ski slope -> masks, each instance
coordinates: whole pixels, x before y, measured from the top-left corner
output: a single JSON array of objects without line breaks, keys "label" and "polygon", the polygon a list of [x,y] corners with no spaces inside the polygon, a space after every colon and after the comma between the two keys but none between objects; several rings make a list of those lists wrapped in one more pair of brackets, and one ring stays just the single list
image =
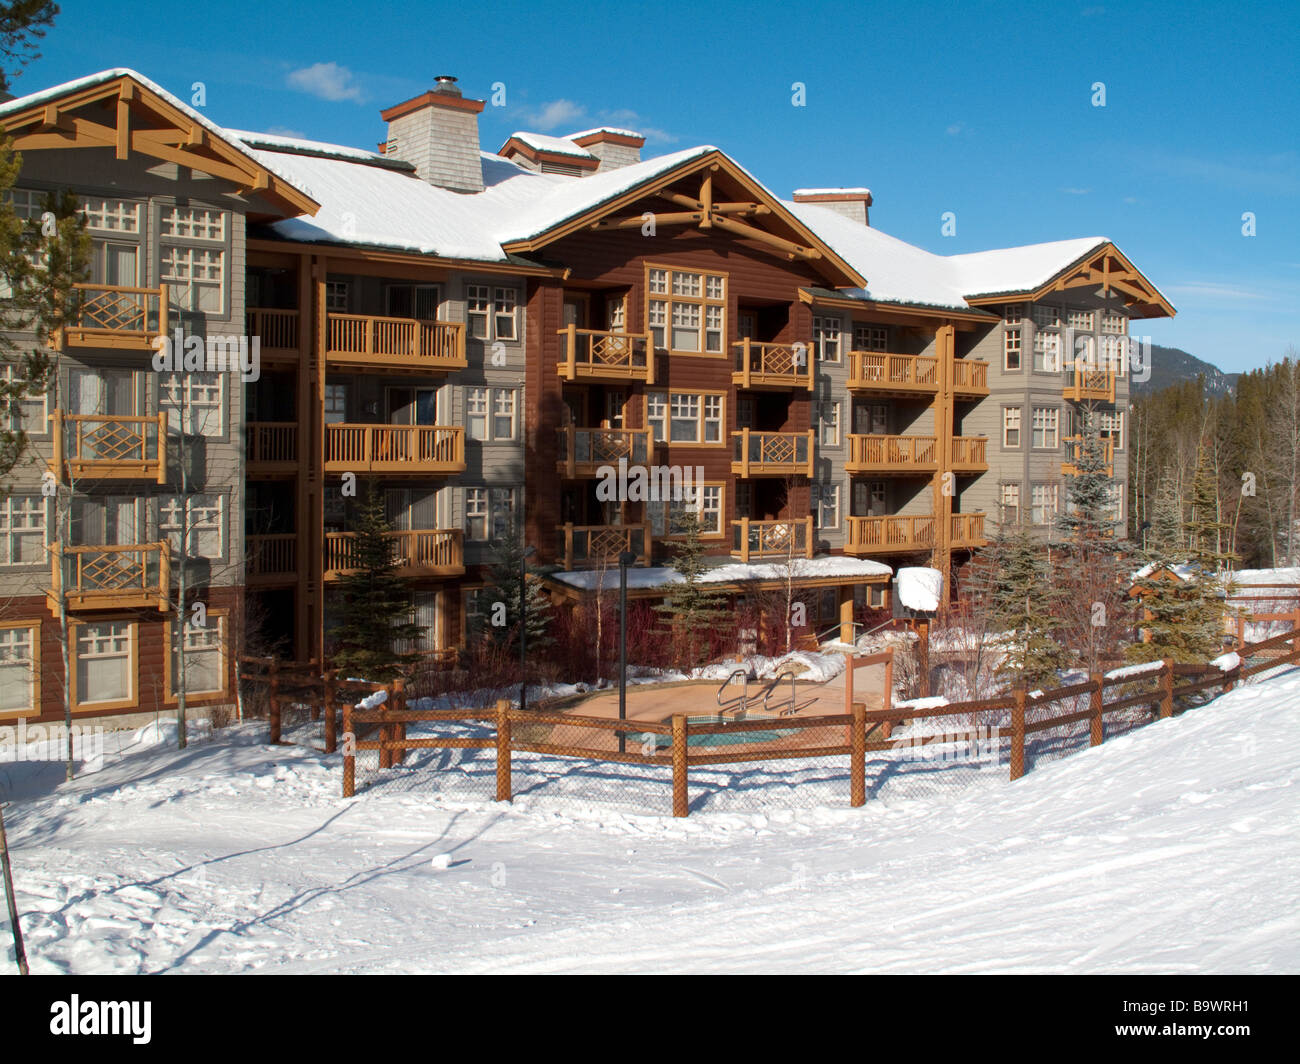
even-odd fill
[{"label": "ski slope", "polygon": [[[703,813],[685,820],[635,815],[543,790],[506,805],[450,799],[428,791],[338,799],[338,764],[304,748],[267,748],[256,729],[232,729],[182,752],[137,744],[107,758],[104,770],[66,786],[60,765],[0,764],[23,920],[33,972],[607,972],[640,971],[1109,972],[1296,972],[1300,963],[1300,672],[1292,671],[1037,770],[1012,785],[1002,771],[981,773],[974,786],[921,801],[880,798],[862,808],[788,809],[775,802],[762,813]],[[13,971],[7,926],[0,925],[0,966]]]}]

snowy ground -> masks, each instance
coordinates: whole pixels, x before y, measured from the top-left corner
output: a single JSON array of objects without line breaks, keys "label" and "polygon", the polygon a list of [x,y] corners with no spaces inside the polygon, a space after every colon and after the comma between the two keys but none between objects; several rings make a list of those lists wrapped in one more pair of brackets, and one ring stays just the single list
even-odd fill
[{"label": "snowy ground", "polygon": [[[342,801],[337,764],[303,748],[267,748],[253,729],[227,731],[182,753],[154,745],[108,753],[104,770],[65,786],[59,765],[0,764],[21,907],[34,972],[628,971],[1300,971],[1300,672],[1294,671],[1071,757],[1041,766],[1013,785],[1002,771],[981,773],[969,787],[920,800],[882,796],[864,807],[784,808],[778,795],[762,811],[702,813],[677,821],[540,791],[508,806],[420,791],[374,791]],[[0,967],[12,972],[12,951],[0,946]]]}]

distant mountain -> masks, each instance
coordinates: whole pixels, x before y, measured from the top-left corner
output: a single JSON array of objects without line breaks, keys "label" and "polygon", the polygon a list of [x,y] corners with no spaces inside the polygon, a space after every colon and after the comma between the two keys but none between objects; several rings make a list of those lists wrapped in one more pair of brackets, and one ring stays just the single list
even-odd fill
[{"label": "distant mountain", "polygon": [[1152,344],[1150,350],[1150,375],[1146,381],[1134,381],[1130,390],[1136,396],[1150,395],[1172,385],[1204,376],[1206,393],[1212,396],[1227,395],[1235,388],[1239,374],[1225,374],[1215,366],[1180,349]]}]

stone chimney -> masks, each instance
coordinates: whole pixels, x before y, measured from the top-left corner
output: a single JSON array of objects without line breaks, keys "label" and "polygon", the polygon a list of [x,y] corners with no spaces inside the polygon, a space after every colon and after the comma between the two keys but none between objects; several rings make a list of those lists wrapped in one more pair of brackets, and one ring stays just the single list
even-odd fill
[{"label": "stone chimney", "polygon": [[641,162],[641,150],[645,142],[645,137],[631,130],[602,127],[571,134],[567,138],[600,160],[597,172],[604,172]]},{"label": "stone chimney", "polygon": [[827,188],[825,189],[799,189],[794,191],[793,200],[797,203],[813,203],[830,209],[864,226],[869,226],[869,208],[872,204],[872,194],[868,188]]},{"label": "stone chimney", "polygon": [[389,125],[384,154],[413,164],[419,177],[431,184],[465,193],[482,192],[483,184],[478,125],[478,116],[484,108],[484,101],[464,98],[453,77],[444,75],[436,77],[434,88],[416,97],[381,112],[381,118]]}]

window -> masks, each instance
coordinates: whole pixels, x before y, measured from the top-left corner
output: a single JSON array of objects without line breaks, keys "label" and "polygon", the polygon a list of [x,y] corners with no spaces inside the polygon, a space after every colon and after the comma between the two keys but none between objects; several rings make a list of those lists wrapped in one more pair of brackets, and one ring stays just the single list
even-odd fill
[{"label": "window", "polygon": [[515,420],[516,394],[514,389],[494,389],[493,400],[492,434],[494,439],[501,440],[513,439],[515,435]]},{"label": "window", "polygon": [[648,392],[646,398],[646,424],[653,429],[656,442],[693,443],[718,443],[722,441],[723,405],[722,395],[678,392]]},{"label": "window", "polygon": [[139,210],[140,205],[122,200],[90,197],[82,200],[82,207],[88,229],[134,234],[140,233]]},{"label": "window", "polygon": [[224,286],[225,252],[223,248],[210,248],[170,245],[163,245],[161,249],[161,262],[160,279],[169,286],[169,302],[181,310],[219,315],[225,311]]},{"label": "window", "polygon": [[1059,425],[1059,410],[1052,408],[1033,408],[1032,446],[1037,449],[1054,449],[1058,447]]},{"label": "window", "polygon": [[223,241],[225,237],[225,212],[218,210],[173,206],[163,208],[161,214],[161,234],[163,238],[194,240]]},{"label": "window", "polygon": [[516,289],[512,288],[470,284],[466,286],[467,313],[470,336],[477,339],[492,340],[514,340],[518,339],[517,320],[518,294]]},{"label": "window", "polygon": [[471,387],[466,390],[466,428],[470,440],[485,441],[488,437],[489,389],[482,387]]},{"label": "window", "polygon": [[436,285],[402,284],[387,284],[385,288],[385,300],[386,314],[391,317],[429,321],[438,321],[441,302],[441,289]]},{"label": "window", "polygon": [[1015,304],[1007,304],[1004,308],[1004,319],[1009,324],[1018,324],[1025,318],[1025,308],[1024,304],[1017,303]]},{"label": "window", "polygon": [[817,427],[819,445],[823,447],[838,447],[841,441],[840,416],[840,403],[832,401],[823,401],[815,403],[814,410]]},{"label": "window", "polygon": [[476,541],[500,540],[508,533],[512,525],[515,508],[515,488],[466,488],[465,501],[466,536],[469,540]]},{"label": "window", "polygon": [[1058,484],[1033,484],[1031,492],[1031,520],[1034,525],[1049,525],[1058,512],[1059,496]]},{"label": "window", "polygon": [[1020,484],[1002,484],[1000,493],[1001,520],[1003,524],[1010,525],[1018,524],[1020,519]]},{"label": "window", "polygon": [[1102,367],[1113,372],[1119,377],[1124,377],[1128,359],[1129,338],[1125,336],[1103,335],[1100,340],[1101,362]]},{"label": "window", "polygon": [[[206,627],[196,627],[187,621],[182,625],[185,655],[184,668],[184,689],[187,695],[205,695],[218,694],[226,690],[225,616],[209,614]],[[177,642],[174,623],[169,622],[168,626],[171,646],[171,669],[167,691],[168,698],[172,700],[180,689],[180,649]]]},{"label": "window", "polygon": [[1032,311],[1034,324],[1038,328],[1058,328],[1062,325],[1061,310],[1060,306],[1042,305],[1034,305]]},{"label": "window", "polygon": [[39,623],[0,626],[0,714],[38,712],[39,648]]},{"label": "window", "polygon": [[1108,498],[1103,510],[1103,515],[1106,520],[1114,524],[1120,524],[1123,520],[1124,484],[1114,483],[1107,487]]},{"label": "window", "polygon": [[469,438],[479,442],[512,440],[515,436],[516,390],[508,388],[469,387],[466,391],[466,426]]},{"label": "window", "polygon": [[[14,431],[22,430],[31,435],[43,435],[50,431],[47,416],[47,392],[36,395],[29,395],[17,403],[7,417],[0,410],[0,418],[4,419],[10,429]],[[19,376],[17,369],[12,363],[0,364],[0,380],[10,382]]]},{"label": "window", "polygon": [[[219,559],[224,556],[224,494],[213,494],[172,495],[159,498],[158,533],[169,541],[173,555],[195,558]],[[186,531],[185,510],[184,506],[188,509],[188,525],[185,549],[181,551],[181,534]]]},{"label": "window", "polygon": [[104,622],[100,623],[79,623],[74,626],[73,642],[75,701],[78,706],[99,706],[103,704],[129,704],[134,702],[134,625],[128,622]]},{"label": "window", "polygon": [[1090,334],[1073,335],[1073,362],[1070,368],[1093,369],[1098,367],[1096,352],[1096,338]]},{"label": "window", "polygon": [[722,353],[726,329],[726,279],[724,275],[688,272],[652,267],[647,270],[647,320],[656,349],[689,354],[718,354]]},{"label": "window", "polygon": [[694,508],[699,520],[699,531],[701,536],[721,536],[723,529],[723,486],[716,485],[695,485],[688,498],[649,501],[645,504],[654,535],[660,537],[680,534],[684,531],[683,514]]},{"label": "window", "polygon": [[840,363],[841,322],[835,318],[813,317],[813,339],[820,360],[830,363]]},{"label": "window", "polygon": [[326,308],[328,312],[346,313],[349,306],[349,292],[350,286],[347,281],[326,281]]},{"label": "window", "polygon": [[0,565],[40,564],[46,562],[45,506],[43,496],[36,494],[26,495],[7,495],[0,499]]},{"label": "window", "polygon": [[1037,329],[1034,334],[1033,344],[1034,356],[1034,370],[1040,372],[1060,372],[1061,368],[1060,349],[1060,334],[1053,332],[1045,332]]},{"label": "window", "polygon": [[737,519],[752,517],[752,500],[753,496],[751,483],[743,480],[737,480],[734,485],[734,505],[735,515]]},{"label": "window", "polygon": [[1099,434],[1102,438],[1112,440],[1115,451],[1122,450],[1124,446],[1124,414],[1121,410],[1113,412],[1104,412],[1099,415]]},{"label": "window", "polygon": [[1008,327],[1004,331],[1004,368],[1008,371],[1016,371],[1021,370],[1022,330],[1018,327]]},{"label": "window", "polygon": [[811,484],[811,498],[815,527],[820,530],[838,529],[840,524],[840,486],[836,484]]},{"label": "window", "polygon": [[345,423],[347,419],[347,386],[343,384],[327,384],[325,388],[324,401],[324,419],[326,424],[332,424]]},{"label": "window", "polygon": [[494,308],[493,312],[494,338],[502,340],[517,340],[517,305],[518,297],[516,289],[497,286],[494,290]]},{"label": "window", "polygon": [[160,380],[160,408],[167,413],[169,432],[212,437],[222,437],[225,431],[223,411],[223,375],[217,372],[201,371],[163,374]]},{"label": "window", "polygon": [[1095,318],[1094,312],[1089,310],[1068,310],[1067,323],[1072,329],[1088,332],[1093,331]]},{"label": "window", "polygon": [[1003,446],[1007,448],[1019,448],[1021,444],[1021,435],[1022,409],[1018,407],[1008,407],[1003,409],[1003,429],[1004,437]]},{"label": "window", "polygon": [[854,328],[854,349],[861,351],[871,351],[882,352],[888,350],[888,331],[886,327],[860,323],[855,323]]},{"label": "window", "polygon": [[1101,318],[1100,331],[1105,334],[1127,336],[1129,323],[1126,316],[1119,313],[1103,312]]},{"label": "window", "polygon": [[753,428],[754,420],[754,402],[752,398],[736,397],[736,421],[737,429]]}]

